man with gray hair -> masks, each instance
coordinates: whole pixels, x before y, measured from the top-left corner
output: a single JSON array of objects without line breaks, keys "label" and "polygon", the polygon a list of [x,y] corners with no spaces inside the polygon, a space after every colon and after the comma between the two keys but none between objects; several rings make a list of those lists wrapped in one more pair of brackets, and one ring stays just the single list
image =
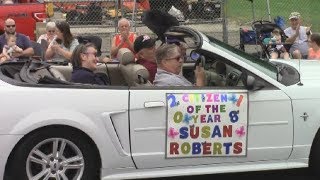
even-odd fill
[{"label": "man with gray hair", "polygon": [[165,44],[161,46],[156,50],[156,56],[157,66],[158,64],[157,72],[155,76],[154,85],[157,86],[204,86],[205,82],[205,75],[204,68],[199,66],[196,66],[195,73],[195,84],[193,84],[180,74],[183,64],[183,56],[181,55],[181,51],[180,47],[174,44]]},{"label": "man with gray hair", "polygon": [[310,28],[312,27],[306,27],[301,25],[301,14],[298,12],[292,12],[289,16],[290,23],[290,27],[286,28],[284,31],[285,35],[289,38],[285,39],[287,44],[293,44],[290,48],[290,52],[292,55],[294,59],[300,59],[302,58],[307,59],[309,46],[308,45],[308,37],[311,33]]},{"label": "man with gray hair", "polygon": [[134,51],[133,44],[136,38],[136,34],[134,32],[130,32],[131,25],[130,24],[129,20],[125,18],[121,18],[118,22],[118,27],[119,33],[114,36],[112,40],[111,49],[111,53],[110,51],[111,57],[111,58],[115,58],[120,48],[127,48],[133,52],[134,54]]}]

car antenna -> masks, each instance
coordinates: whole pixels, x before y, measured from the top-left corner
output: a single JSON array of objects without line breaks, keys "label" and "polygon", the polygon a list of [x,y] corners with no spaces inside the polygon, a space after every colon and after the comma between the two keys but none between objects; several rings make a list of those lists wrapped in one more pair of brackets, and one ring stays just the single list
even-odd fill
[{"label": "car antenna", "polygon": [[299,60],[299,71],[298,69],[299,73],[299,81],[298,85],[301,86],[303,86],[303,83],[301,81],[301,73],[300,69],[301,65],[300,66],[301,57]]}]

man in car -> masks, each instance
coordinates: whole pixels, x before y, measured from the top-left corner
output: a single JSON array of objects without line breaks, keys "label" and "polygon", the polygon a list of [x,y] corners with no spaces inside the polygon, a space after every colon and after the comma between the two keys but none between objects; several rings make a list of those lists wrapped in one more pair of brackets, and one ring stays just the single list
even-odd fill
[{"label": "man in car", "polygon": [[16,37],[16,45],[24,50],[21,52],[17,52],[13,54],[13,57],[18,58],[27,58],[33,55],[34,53],[34,51],[31,44],[30,39],[26,36],[20,33],[17,33],[16,31],[16,27],[15,22],[13,19],[9,18],[5,20],[4,29],[4,34],[0,36],[0,51],[1,53],[3,48],[6,44],[6,37],[9,35],[15,35]]},{"label": "man in car", "polygon": [[157,86],[194,86],[192,85],[199,86],[204,86],[205,84],[205,72],[203,67],[197,66],[196,65],[195,74],[196,82],[193,84],[180,74],[183,64],[183,56],[181,55],[181,51],[180,47],[174,44],[165,44],[161,46],[156,50],[156,56],[157,66],[158,64],[157,72],[155,76],[154,85]]},{"label": "man in car", "polygon": [[136,59],[137,57],[136,63],[139,64],[143,65],[148,71],[149,73],[149,80],[152,84],[153,83],[157,69],[157,65],[155,57],[156,46],[155,41],[156,43],[156,40],[147,35],[142,35],[138,37],[137,37],[135,41],[134,42],[134,50],[136,53]]}]

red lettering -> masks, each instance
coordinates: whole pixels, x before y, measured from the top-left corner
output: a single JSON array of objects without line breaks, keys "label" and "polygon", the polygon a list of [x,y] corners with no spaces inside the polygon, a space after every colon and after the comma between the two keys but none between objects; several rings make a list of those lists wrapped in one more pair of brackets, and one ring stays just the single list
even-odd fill
[{"label": "red lettering", "polygon": [[211,154],[210,147],[211,147],[211,143],[204,142],[203,145],[203,154],[206,155]]},{"label": "red lettering", "polygon": [[242,151],[242,143],[240,142],[236,142],[235,144],[234,142],[233,150],[234,148],[233,153],[236,154],[240,154]]},{"label": "red lettering", "polygon": [[170,145],[170,152],[171,156],[173,154],[179,154],[178,150],[179,146],[179,144],[175,142],[171,142]]},{"label": "red lettering", "polygon": [[227,125],[229,126],[225,125],[223,127],[223,137],[232,137],[232,125]]},{"label": "red lettering", "polygon": [[193,139],[195,139],[199,137],[199,127],[198,126],[196,127],[195,128],[193,124],[191,127],[190,125],[190,137]]}]

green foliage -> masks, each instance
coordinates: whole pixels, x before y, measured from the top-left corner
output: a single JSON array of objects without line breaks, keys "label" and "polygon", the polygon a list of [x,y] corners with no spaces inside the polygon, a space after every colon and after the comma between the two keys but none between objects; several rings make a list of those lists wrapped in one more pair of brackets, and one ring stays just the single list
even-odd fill
[{"label": "green foliage", "polygon": [[[291,12],[296,11],[300,12],[302,16],[304,26],[308,26],[312,25],[312,32],[320,32],[320,15],[319,17],[320,1],[318,0],[269,0],[270,6],[270,13],[272,22],[276,16],[282,16],[286,20],[286,24],[289,25],[288,17]],[[227,15],[230,21],[235,21],[240,25],[252,22],[253,20],[253,9],[255,13],[255,20],[269,20],[268,10],[267,5],[267,0],[253,0],[253,8],[251,1],[247,0],[227,0]]]}]

